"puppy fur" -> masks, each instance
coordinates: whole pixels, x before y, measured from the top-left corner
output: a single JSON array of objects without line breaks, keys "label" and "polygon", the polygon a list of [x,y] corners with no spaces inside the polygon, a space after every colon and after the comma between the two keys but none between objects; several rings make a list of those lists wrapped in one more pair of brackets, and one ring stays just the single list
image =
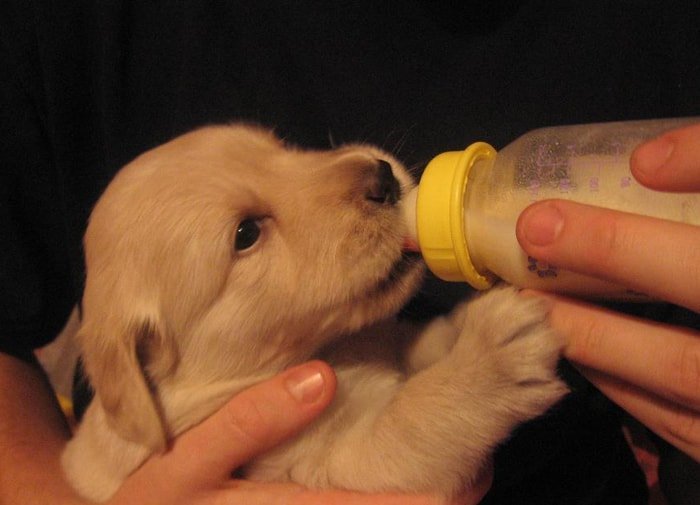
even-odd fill
[{"label": "puppy fur", "polygon": [[246,478],[269,481],[291,480],[315,488],[335,487],[364,491],[430,492],[453,497],[476,479],[494,448],[520,423],[543,413],[567,391],[555,373],[561,343],[545,323],[546,311],[540,301],[520,297],[513,288],[497,288],[421,328],[394,321],[395,314],[418,289],[424,270],[421,261],[401,250],[406,231],[397,200],[414,185],[405,169],[392,155],[368,145],[350,145],[327,151],[307,151],[288,146],[268,131],[242,124],[201,128],[145,153],[120,171],[95,206],[85,237],[87,279],[83,302],[83,322],[78,334],[84,365],[97,395],[61,459],[68,479],[82,495],[97,502],[109,499],[125,478],[153,453],[166,451],[171,440],[218,409],[237,392],[292,365],[320,356],[335,365],[339,387],[332,406],[298,437],[245,467]]}]

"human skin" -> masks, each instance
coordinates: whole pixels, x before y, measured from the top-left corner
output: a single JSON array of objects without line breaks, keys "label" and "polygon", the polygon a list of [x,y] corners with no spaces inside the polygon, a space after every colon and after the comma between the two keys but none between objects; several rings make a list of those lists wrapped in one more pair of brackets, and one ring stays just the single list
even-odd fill
[{"label": "human skin", "polygon": [[[115,505],[140,503],[177,505],[242,504],[293,504],[367,505],[380,504],[435,505],[444,501],[435,496],[389,494],[375,495],[338,491],[313,491],[294,484],[255,483],[230,477],[234,470],[253,458],[296,434],[324,410],[331,402],[335,392],[336,381],[333,371],[326,363],[315,361],[288,370],[237,395],[221,409],[197,426],[179,436],[165,453],[152,456],[146,463],[127,479],[109,503]],[[0,503],[75,505],[87,503],[76,495],[62,475],[59,455],[71,435],[46,378],[39,367],[0,352],[0,468]],[[491,473],[472,489],[465,492],[455,503],[467,505],[478,503],[491,486]]]},{"label": "human skin", "polygon": [[[584,375],[611,399],[663,438],[700,462],[700,333],[689,328],[665,325],[606,310],[593,305],[540,292],[551,302],[550,322],[565,339],[565,356],[577,365]],[[524,210],[519,219],[516,230],[517,239],[527,254],[564,269],[611,281],[700,313],[700,227],[603,209],[561,200],[537,202]],[[654,190],[700,192],[700,124],[672,131],[637,147],[630,159],[631,172],[640,183]]]}]

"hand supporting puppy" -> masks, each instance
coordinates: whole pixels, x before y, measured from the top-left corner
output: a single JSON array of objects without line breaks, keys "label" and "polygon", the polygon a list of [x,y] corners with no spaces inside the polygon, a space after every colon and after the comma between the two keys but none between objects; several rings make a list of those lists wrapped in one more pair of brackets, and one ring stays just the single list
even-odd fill
[{"label": "hand supporting puppy", "polygon": [[[295,484],[281,484],[259,483],[231,478],[231,473],[252,458],[272,448],[300,431],[329,405],[334,395],[336,382],[335,375],[328,365],[317,361],[290,369],[276,377],[242,392],[209,418],[176,439],[171,449],[164,454],[152,456],[141,468],[128,478],[110,501],[113,505],[140,503],[159,504],[234,503],[343,504],[350,505],[393,504],[424,505],[440,503],[438,498],[424,495],[363,494],[341,491],[312,491]],[[459,498],[458,503],[466,505],[478,503],[491,486],[490,475],[472,490]]]},{"label": "hand supporting puppy", "polygon": [[[440,501],[432,496],[370,495],[340,491],[313,492],[293,484],[264,484],[232,479],[231,472],[249,459],[302,429],[330,403],[335,391],[335,377],[332,370],[323,362],[315,362],[291,369],[238,395],[211,417],[178,438],[169,452],[151,458],[126,481],[110,502],[116,505],[140,503],[158,504],[203,503],[253,504],[258,503],[373,505],[378,504],[436,504]],[[5,393],[0,399],[0,443],[3,471],[0,477],[0,503],[84,505],[88,503],[77,496],[63,476],[57,460],[69,434],[47,383],[37,368],[0,352],[0,385]],[[456,503],[471,505],[479,502],[491,485],[490,474]]]},{"label": "hand supporting puppy", "polygon": [[[603,310],[597,307],[552,296],[551,324],[566,338],[565,355],[579,365],[585,375],[608,396],[666,440],[700,461],[700,333],[686,328],[664,326]],[[562,268],[616,282],[695,311],[700,311],[700,227],[621,213],[557,200],[535,203],[521,214],[517,229],[518,240],[527,253]],[[638,147],[631,157],[631,171],[642,184],[657,190],[676,191],[700,191],[700,124],[672,131]]]}]

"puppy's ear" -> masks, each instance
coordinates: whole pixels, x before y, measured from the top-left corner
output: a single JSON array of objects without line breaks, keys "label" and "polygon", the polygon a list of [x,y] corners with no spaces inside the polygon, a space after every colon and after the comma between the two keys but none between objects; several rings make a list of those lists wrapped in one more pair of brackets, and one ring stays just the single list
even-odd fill
[{"label": "puppy's ear", "polygon": [[85,368],[95,392],[95,400],[100,402],[110,426],[124,438],[149,448],[154,451],[162,451],[166,447],[168,435],[161,410],[149,371],[155,369],[155,374],[161,374],[166,369],[171,368],[175,360],[175,350],[168,342],[165,334],[156,318],[146,316],[126,319],[110,317],[103,321],[90,320],[90,315],[86,314],[88,318],[77,336],[81,340]]}]

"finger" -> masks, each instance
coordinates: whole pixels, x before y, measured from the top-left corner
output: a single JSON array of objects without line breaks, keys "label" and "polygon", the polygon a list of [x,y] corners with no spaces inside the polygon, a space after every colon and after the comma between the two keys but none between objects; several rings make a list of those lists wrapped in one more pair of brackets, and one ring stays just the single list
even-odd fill
[{"label": "finger", "polygon": [[670,301],[700,312],[700,299],[697,288],[700,283],[700,227],[604,209],[563,200],[548,200],[533,204],[523,211],[516,226],[516,233],[519,243],[530,256],[564,269],[612,281],[656,298]]},{"label": "finger", "polygon": [[564,355],[572,361],[588,368],[597,370],[649,391],[672,402],[684,404],[691,408],[700,410],[700,335],[688,329],[654,323],[604,309],[578,301],[540,293],[536,295],[546,297],[550,305],[549,323],[564,339]]},{"label": "finger", "polygon": [[669,132],[645,143],[636,148],[631,156],[630,163],[631,170],[635,177],[644,185],[657,190],[678,191],[700,191],[700,123]]},{"label": "finger", "polygon": [[167,455],[171,473],[193,482],[214,482],[227,479],[231,471],[258,455],[272,448],[300,431],[329,404],[334,394],[336,385],[335,376],[331,368],[323,362],[316,361],[290,369],[275,377],[252,387],[235,396],[230,402],[199,425],[179,437]]},{"label": "finger", "polygon": [[488,474],[472,488],[454,501],[447,501],[441,496],[424,494],[374,493],[363,493],[339,490],[311,490],[295,484],[283,483],[259,483],[248,481],[234,481],[229,488],[233,500],[237,503],[270,503],[271,497],[276,497],[275,503],[284,503],[288,505],[423,505],[476,505],[482,500],[492,483],[492,474]]},{"label": "finger", "polygon": [[294,499],[290,501],[290,505],[377,505],[476,505],[481,502],[493,484],[493,465],[490,461],[484,469],[480,477],[467,489],[458,496],[451,500],[447,500],[443,497],[437,495],[421,494],[402,494],[394,493],[368,494],[334,490],[324,491],[302,490]]},{"label": "finger", "polygon": [[260,483],[249,481],[234,481],[229,488],[232,503],[267,503],[275,496],[273,503],[283,503],[287,505],[387,505],[444,505],[444,501],[437,497],[425,495],[391,494],[369,494],[338,490],[311,490],[295,484],[285,483]]},{"label": "finger", "polygon": [[644,390],[594,370],[583,368],[582,372],[600,391],[662,438],[696,460],[700,462],[700,412],[685,407],[676,403],[667,401]]},{"label": "finger", "polygon": [[[448,505],[444,498],[435,495],[415,494],[381,493],[383,494],[367,494],[345,491],[325,491],[317,492],[308,490],[294,497],[296,498],[290,501],[290,505]],[[479,502],[473,502],[468,505],[474,505]]]}]

